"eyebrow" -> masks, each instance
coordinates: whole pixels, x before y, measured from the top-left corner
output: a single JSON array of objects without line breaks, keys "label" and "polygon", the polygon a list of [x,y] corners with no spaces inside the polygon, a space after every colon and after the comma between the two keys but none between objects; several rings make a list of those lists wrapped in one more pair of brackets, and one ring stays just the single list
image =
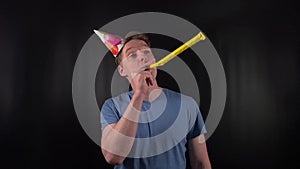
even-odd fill
[{"label": "eyebrow", "polygon": [[133,48],[131,47],[129,48],[125,51],[125,55],[127,55],[127,52],[131,49]]},{"label": "eyebrow", "polygon": [[[125,55],[127,55],[127,52],[131,49],[135,47],[131,47],[129,48],[125,51]],[[149,46],[148,46],[145,44],[140,47],[148,47],[149,49]]]}]

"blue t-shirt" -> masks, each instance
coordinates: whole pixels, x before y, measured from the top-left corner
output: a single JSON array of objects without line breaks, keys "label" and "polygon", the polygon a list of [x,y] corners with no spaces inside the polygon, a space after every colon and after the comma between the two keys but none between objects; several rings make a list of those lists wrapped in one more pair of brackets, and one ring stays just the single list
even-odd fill
[{"label": "blue t-shirt", "polygon": [[[145,169],[149,168],[154,169],[168,169],[172,168],[181,169],[186,169],[186,162],[185,153],[186,149],[185,145],[188,140],[196,137],[203,133],[206,133],[206,131],[201,113],[197,104],[193,98],[167,89],[163,89],[163,92],[152,102],[143,101],[135,140],[132,148],[129,154],[123,162],[122,164],[115,166],[115,169]],[[117,123],[126,109],[132,97],[132,93],[131,91],[106,100],[101,109],[101,125],[102,131],[108,124]]]}]

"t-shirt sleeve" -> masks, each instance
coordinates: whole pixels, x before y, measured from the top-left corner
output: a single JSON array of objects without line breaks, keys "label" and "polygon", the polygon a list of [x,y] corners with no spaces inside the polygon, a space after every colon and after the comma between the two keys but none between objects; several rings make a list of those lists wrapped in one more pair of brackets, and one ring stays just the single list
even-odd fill
[{"label": "t-shirt sleeve", "polygon": [[187,135],[187,140],[192,139],[200,135],[201,134],[207,133],[205,126],[205,124],[202,117],[201,113],[197,104],[193,99],[193,105],[191,110],[196,111],[193,113],[196,113],[196,118],[192,127]]},{"label": "t-shirt sleeve", "polygon": [[116,123],[118,122],[120,118],[118,114],[118,112],[112,99],[109,99],[105,101],[101,109],[100,116],[101,126],[102,132],[107,125],[111,124]]}]

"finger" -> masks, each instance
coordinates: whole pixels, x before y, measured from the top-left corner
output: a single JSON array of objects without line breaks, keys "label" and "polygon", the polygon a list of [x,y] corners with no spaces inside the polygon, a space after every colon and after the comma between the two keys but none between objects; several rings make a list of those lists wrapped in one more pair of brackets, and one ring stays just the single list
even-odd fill
[{"label": "finger", "polygon": [[150,81],[149,78],[146,78],[145,80],[148,87],[150,85]]},{"label": "finger", "polygon": [[146,81],[148,86],[152,86],[153,84],[152,80],[150,80],[152,79],[148,77],[147,79],[146,77]]},{"label": "finger", "polygon": [[154,79],[154,78],[150,72],[146,71],[143,73],[146,77],[146,78],[148,86],[151,85],[152,87]]}]

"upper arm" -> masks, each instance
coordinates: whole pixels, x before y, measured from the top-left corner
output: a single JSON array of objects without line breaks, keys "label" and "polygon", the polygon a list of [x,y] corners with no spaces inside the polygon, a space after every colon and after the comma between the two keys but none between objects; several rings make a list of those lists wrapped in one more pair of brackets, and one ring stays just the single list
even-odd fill
[{"label": "upper arm", "polygon": [[101,130],[104,131],[105,127],[107,130],[107,126],[118,122],[120,118],[118,114],[118,111],[112,99],[107,99],[102,106],[100,113]]},{"label": "upper arm", "polygon": [[189,143],[189,152],[191,164],[192,168],[201,168],[210,169],[211,167],[211,166],[208,155],[205,139],[204,134],[200,134],[200,135],[194,138],[189,140],[188,145]]}]

